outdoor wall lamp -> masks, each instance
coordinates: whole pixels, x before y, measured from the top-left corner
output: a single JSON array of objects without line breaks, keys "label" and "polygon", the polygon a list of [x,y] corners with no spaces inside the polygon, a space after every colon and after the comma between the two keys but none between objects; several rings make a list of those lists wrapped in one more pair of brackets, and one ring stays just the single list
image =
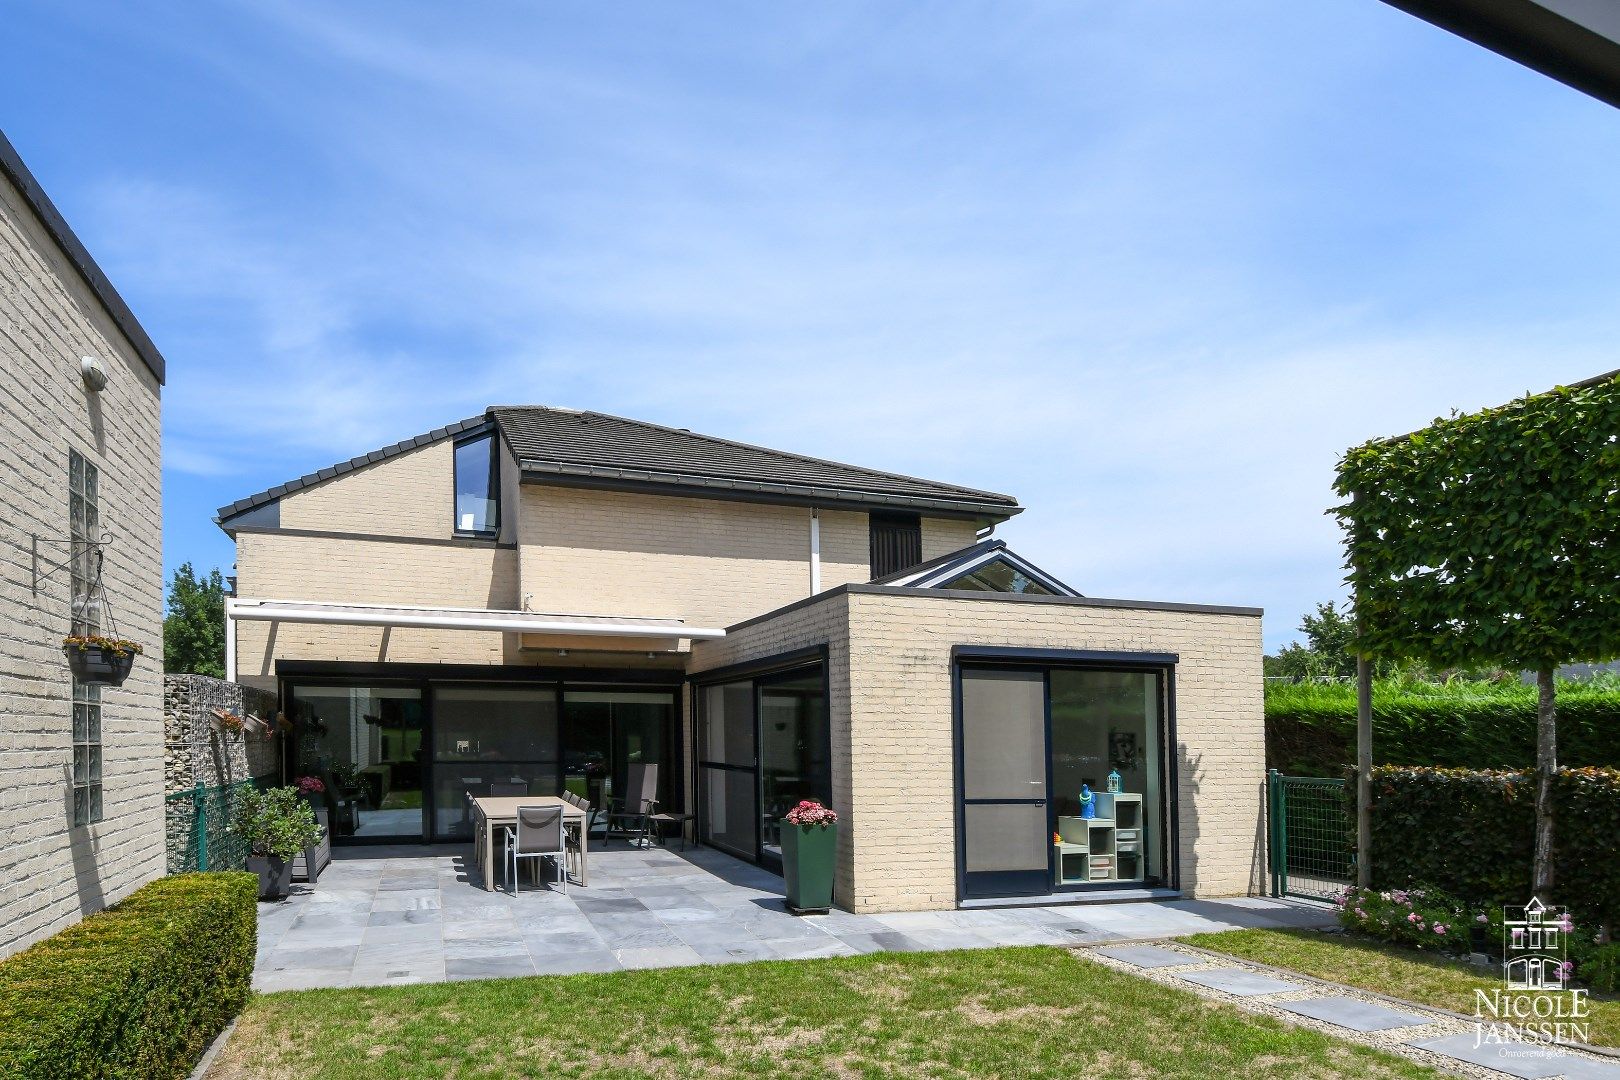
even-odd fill
[{"label": "outdoor wall lamp", "polygon": [[108,378],[104,365],[98,358],[91,356],[82,356],[80,366],[81,374],[85,386],[88,391],[95,393],[102,391],[106,386]]}]

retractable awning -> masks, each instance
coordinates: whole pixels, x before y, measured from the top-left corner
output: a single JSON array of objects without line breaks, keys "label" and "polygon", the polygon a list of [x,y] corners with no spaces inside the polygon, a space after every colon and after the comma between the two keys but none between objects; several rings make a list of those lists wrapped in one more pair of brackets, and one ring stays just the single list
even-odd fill
[{"label": "retractable awning", "polygon": [[501,610],[358,604],[306,601],[230,599],[226,603],[227,620],[238,620],[395,627],[412,627],[540,634],[593,635],[615,637],[709,639],[725,637],[725,629],[689,626],[681,619],[546,613]]}]

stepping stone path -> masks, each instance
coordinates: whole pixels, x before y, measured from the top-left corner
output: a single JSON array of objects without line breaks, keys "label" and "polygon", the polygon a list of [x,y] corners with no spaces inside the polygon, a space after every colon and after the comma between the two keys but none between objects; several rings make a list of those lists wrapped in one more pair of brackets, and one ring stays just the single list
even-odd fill
[{"label": "stepping stone path", "polygon": [[1180,978],[1239,997],[1250,997],[1306,990],[1305,986],[1289,982],[1241,968],[1230,967],[1195,971],[1179,974]]},{"label": "stepping stone path", "polygon": [[[1471,1021],[1453,1015],[1400,1010],[1351,988],[1313,981],[1307,985],[1276,978],[1262,968],[1211,953],[1145,944],[1076,950],[1124,964],[1161,983],[1191,984],[1234,997],[1239,1008],[1274,1015],[1286,1013],[1341,1030],[1340,1037],[1389,1050],[1416,1049],[1468,1066],[1523,1080],[1620,1080],[1620,1059],[1527,1043],[1476,1045],[1477,1035]],[[1429,1029],[1411,1038],[1404,1029]],[[1390,1037],[1379,1033],[1396,1031],[1401,1033]]]},{"label": "stepping stone path", "polygon": [[1276,1003],[1278,1008],[1358,1031],[1376,1031],[1425,1025],[1431,1022],[1429,1018],[1343,996],[1318,998]]},{"label": "stepping stone path", "polygon": [[1199,958],[1172,950],[1150,945],[1141,946],[1124,946],[1101,948],[1096,951],[1102,954],[1138,967],[1153,969],[1157,968],[1185,966],[1202,963]]},{"label": "stepping stone path", "polygon": [[1476,1034],[1469,1032],[1429,1041],[1416,1041],[1410,1045],[1528,1080],[1559,1076],[1572,1080],[1620,1080],[1620,1060],[1610,1063],[1572,1054],[1564,1050],[1527,1044],[1488,1044],[1476,1046]]}]

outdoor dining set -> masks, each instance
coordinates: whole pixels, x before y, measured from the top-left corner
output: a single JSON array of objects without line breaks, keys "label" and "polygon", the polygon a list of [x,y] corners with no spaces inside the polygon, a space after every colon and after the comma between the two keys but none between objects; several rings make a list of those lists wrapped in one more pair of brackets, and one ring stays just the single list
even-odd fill
[{"label": "outdoor dining set", "polygon": [[466,795],[474,826],[474,859],[480,870],[484,890],[495,890],[495,861],[501,862],[503,883],[509,882],[515,895],[519,889],[519,867],[525,862],[536,871],[541,860],[550,860],[556,881],[566,893],[571,876],[581,886],[588,886],[587,854],[592,833],[599,829],[602,843],[619,836],[639,847],[661,838],[664,826],[679,825],[683,849],[690,814],[659,812],[657,796],[658,764],[632,764],[627,767],[624,796],[607,800],[606,806],[594,807],[580,795],[565,790],[560,796],[530,795],[528,782],[520,778],[490,782],[487,794],[477,795],[470,786]]}]

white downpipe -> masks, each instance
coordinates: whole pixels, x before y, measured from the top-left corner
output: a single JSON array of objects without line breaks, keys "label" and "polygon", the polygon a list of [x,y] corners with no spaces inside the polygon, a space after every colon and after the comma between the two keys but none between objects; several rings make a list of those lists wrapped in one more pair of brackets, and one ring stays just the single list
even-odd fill
[{"label": "white downpipe", "polygon": [[819,511],[812,507],[809,528],[809,542],[810,594],[815,595],[821,591],[820,534]]},{"label": "white downpipe", "polygon": [[226,681],[234,683],[236,679],[237,668],[236,664],[237,638],[234,610],[236,599],[228,596],[225,600],[225,613],[224,642],[225,646],[224,675]]}]

